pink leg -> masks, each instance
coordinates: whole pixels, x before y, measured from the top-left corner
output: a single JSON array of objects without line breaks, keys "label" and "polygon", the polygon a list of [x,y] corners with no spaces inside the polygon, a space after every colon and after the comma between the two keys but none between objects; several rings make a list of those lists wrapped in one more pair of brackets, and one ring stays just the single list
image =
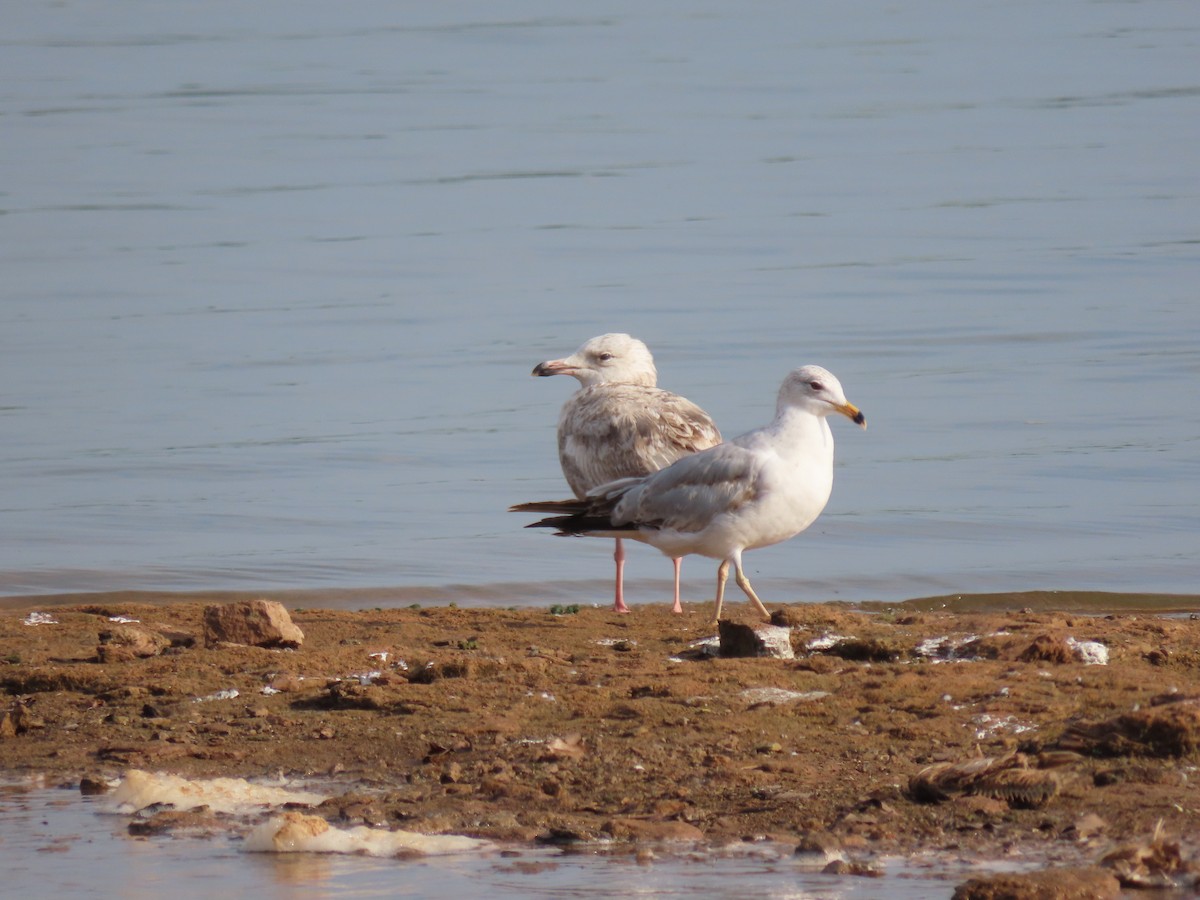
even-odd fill
[{"label": "pink leg", "polygon": [[683,614],[680,598],[680,589],[681,557],[677,557],[672,560],[674,568],[674,604],[672,612],[678,614]]},{"label": "pink leg", "polygon": [[629,607],[625,604],[623,593],[623,574],[625,559],[626,558],[622,539],[616,538],[614,557],[616,565],[615,598],[614,611],[620,613],[630,613]]}]

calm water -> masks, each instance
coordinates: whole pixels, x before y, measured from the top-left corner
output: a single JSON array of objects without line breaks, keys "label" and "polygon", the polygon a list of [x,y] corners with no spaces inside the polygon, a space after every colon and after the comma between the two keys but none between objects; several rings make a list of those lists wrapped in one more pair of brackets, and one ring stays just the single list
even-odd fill
[{"label": "calm water", "polygon": [[[731,435],[767,421],[780,378],[794,365],[816,361],[834,370],[871,423],[867,433],[836,422],[840,463],[832,502],[807,536],[749,556],[749,570],[766,599],[897,599],[931,593],[1054,588],[1199,591],[1200,218],[1195,149],[1200,143],[1200,8],[1193,2],[758,4],[593,2],[584,6],[545,2],[429,4],[272,2],[183,4],[148,0],[101,5],[26,1],[8,12],[0,42],[0,480],[0,594],[112,589],[411,587],[462,585],[465,601],[608,600],[611,546],[526,532],[507,504],[564,494],[552,428],[573,381],[530,379],[531,367],[607,330],[632,331],[656,351],[662,383],[701,403]],[[654,550],[635,548],[628,571],[633,602],[662,601],[671,568]],[[710,597],[713,565],[694,559],[685,566],[690,600]]]}]

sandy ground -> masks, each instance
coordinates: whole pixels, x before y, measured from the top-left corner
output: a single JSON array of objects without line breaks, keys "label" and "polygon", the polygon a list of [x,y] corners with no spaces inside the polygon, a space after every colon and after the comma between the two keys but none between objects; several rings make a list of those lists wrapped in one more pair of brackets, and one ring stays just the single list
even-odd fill
[{"label": "sandy ground", "polygon": [[[0,611],[0,680],[6,693],[0,733],[0,770],[11,777],[45,772],[61,782],[118,778],[130,767],[193,776],[296,777],[336,786],[339,796],[318,810],[332,821],[518,841],[698,841],[714,844],[770,838],[815,848],[833,847],[866,865],[882,855],[954,851],[1064,865],[1094,865],[1122,844],[1145,848],[1158,827],[1158,851],[1176,862],[1147,863],[1149,850],[1127,866],[1187,871],[1200,852],[1200,621],[1188,612],[1088,614],[1021,608],[1018,595],[1003,612],[958,611],[925,601],[865,611],[823,604],[777,607],[776,623],[788,627],[795,658],[723,658],[697,644],[714,635],[710,603],[673,616],[666,607],[636,607],[630,616],[593,608],[487,610],[448,607],[356,610],[290,608],[305,638],[298,650],[204,644],[204,601],[147,602],[153,595],[100,595],[73,605],[8,601]],[[145,657],[123,658],[110,647],[121,620],[158,636]],[[736,602],[728,615],[751,624],[748,609]]]}]

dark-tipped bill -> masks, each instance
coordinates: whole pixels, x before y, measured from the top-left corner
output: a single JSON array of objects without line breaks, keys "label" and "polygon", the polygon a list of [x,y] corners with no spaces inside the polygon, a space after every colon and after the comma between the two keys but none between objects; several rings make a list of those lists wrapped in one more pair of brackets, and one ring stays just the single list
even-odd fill
[{"label": "dark-tipped bill", "polygon": [[565,360],[552,360],[539,363],[532,371],[532,376],[542,376],[542,377],[568,373],[571,371],[571,367],[567,365]]},{"label": "dark-tipped bill", "polygon": [[866,420],[864,414],[855,406],[848,402],[843,405],[836,406],[837,410],[865,429],[866,427]]}]

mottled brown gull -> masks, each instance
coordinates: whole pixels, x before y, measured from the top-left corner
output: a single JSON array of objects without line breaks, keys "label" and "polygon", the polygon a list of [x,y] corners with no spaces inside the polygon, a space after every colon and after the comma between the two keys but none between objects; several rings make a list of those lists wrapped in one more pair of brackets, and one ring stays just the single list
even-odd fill
[{"label": "mottled brown gull", "polygon": [[[628,335],[616,333],[591,338],[569,357],[540,363],[533,371],[534,376],[571,375],[582,385],[562,406],[557,431],[559,456],[563,474],[577,499],[584,499],[592,489],[618,479],[649,475],[689,454],[717,445],[722,438],[711,418],[700,407],[685,398],[656,387],[657,374],[652,355],[644,343]],[[621,535],[616,535],[614,558],[616,565],[614,611],[628,612],[623,587],[625,552]],[[558,500],[512,507],[514,511],[555,512],[564,508]],[[680,557],[674,557],[674,612],[680,612]],[[578,501],[561,501],[569,506]]]},{"label": "mottled brown gull", "polygon": [[840,382],[820,366],[804,366],[791,372],[780,387],[775,418],[769,424],[721,444],[683,458],[652,475],[618,479],[591,489],[583,499],[556,507],[565,514],[544,519],[528,527],[553,527],[561,534],[631,538],[650,544],[673,559],[692,553],[718,560],[715,619],[720,620],[729,565],[734,564],[736,582],[763,618],[771,618],[743,571],[742,552],[785,541],[806,529],[823,512],[833,485],[834,440],[826,416],[837,411],[865,428],[865,416],[846,399]]}]

